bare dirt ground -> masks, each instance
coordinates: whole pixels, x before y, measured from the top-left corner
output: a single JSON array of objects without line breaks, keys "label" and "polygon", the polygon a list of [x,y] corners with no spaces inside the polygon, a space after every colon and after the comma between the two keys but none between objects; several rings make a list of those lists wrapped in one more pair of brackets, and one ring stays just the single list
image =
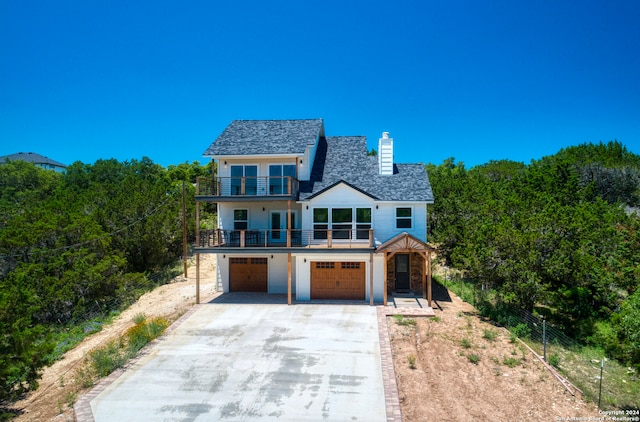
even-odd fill
[{"label": "bare dirt ground", "polygon": [[[101,331],[86,338],[76,347],[65,354],[62,359],[44,370],[38,389],[32,392],[24,399],[16,403],[13,407],[23,412],[14,421],[72,421],[76,419],[71,404],[86,391],[78,391],[73,379],[77,368],[79,368],[89,351],[121,336],[129,328],[134,325],[133,318],[140,313],[150,318],[157,317],[165,317],[171,320],[181,315],[194,305],[196,293],[195,285],[196,277],[195,261],[192,259],[188,267],[188,279],[181,275],[171,282],[143,295],[138,301],[122,313],[110,324],[105,326]],[[200,254],[200,298],[202,303],[211,298],[215,292],[215,254]]]},{"label": "bare dirt ground", "polygon": [[[401,325],[393,318],[388,319],[402,414],[404,422],[421,421],[552,421],[578,418],[601,417],[594,405],[570,394],[539,360],[518,342],[512,343],[508,332],[478,318],[474,308],[443,288],[439,288],[437,294],[439,308],[435,305],[436,319],[415,318],[416,325]],[[410,368],[409,355],[415,356],[415,369]],[[473,363],[468,355],[475,355],[480,359]]]},{"label": "bare dirt ground", "polygon": [[[533,355],[511,342],[507,333],[478,318],[473,307],[443,289],[433,292],[440,309],[436,308],[437,319],[416,318],[416,325],[401,326],[392,318],[388,320],[403,417],[403,421],[553,421],[559,418],[599,416],[595,406],[570,395]],[[24,412],[15,421],[73,421],[75,417],[72,407],[73,402],[87,391],[77,391],[73,376],[89,351],[118,337],[132,325],[134,316],[142,313],[149,317],[161,316],[175,319],[195,304],[195,264],[189,266],[189,279],[181,277],[146,294],[103,330],[89,337],[43,373],[39,388],[13,407]],[[215,255],[201,254],[201,301],[205,302],[215,294]],[[484,330],[495,330],[498,334],[494,340],[483,339]],[[468,357],[469,353],[479,356],[478,364],[472,363]],[[415,369],[409,368],[409,355],[415,355]],[[505,362],[505,358],[515,360],[517,364],[510,368]],[[469,345],[468,349],[462,345],[464,338]]]}]

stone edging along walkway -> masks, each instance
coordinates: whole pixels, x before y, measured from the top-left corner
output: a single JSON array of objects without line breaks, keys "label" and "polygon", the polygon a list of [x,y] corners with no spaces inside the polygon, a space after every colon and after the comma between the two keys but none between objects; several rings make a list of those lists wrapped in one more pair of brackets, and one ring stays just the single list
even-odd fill
[{"label": "stone edging along walkway", "polygon": [[[376,313],[378,329],[382,376],[384,388],[386,415],[388,422],[401,422],[402,418],[395,372],[387,322],[387,316],[399,314],[407,316],[435,316],[433,310],[429,308],[396,308],[392,306],[376,306]],[[91,408],[91,401],[99,395],[112,383],[123,374],[127,367],[136,362],[144,355],[146,350],[159,342],[161,337],[150,342],[140,354],[123,368],[118,369],[102,380],[87,393],[80,398],[74,406],[76,422],[95,422]],[[204,303],[194,306],[165,330],[165,335],[170,333],[180,326],[182,322],[189,318],[199,307],[209,305]]]}]

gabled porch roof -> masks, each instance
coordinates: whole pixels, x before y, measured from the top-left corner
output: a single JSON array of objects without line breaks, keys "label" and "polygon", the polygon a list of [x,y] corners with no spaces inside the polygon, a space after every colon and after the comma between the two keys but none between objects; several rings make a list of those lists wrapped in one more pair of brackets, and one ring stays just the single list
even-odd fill
[{"label": "gabled porch roof", "polygon": [[[385,258],[384,271],[384,279],[386,284],[387,276],[387,261],[397,253],[418,253],[424,257],[424,263],[422,279],[423,287],[423,296],[428,302],[429,307],[431,307],[432,299],[432,269],[431,254],[436,249],[406,232],[403,232],[380,245],[376,249],[376,253],[383,253]],[[384,305],[387,306],[387,289],[385,284],[384,293]]]},{"label": "gabled porch roof", "polygon": [[389,252],[389,253],[406,252],[431,252],[436,250],[424,242],[411,235],[406,232],[403,232],[385,242],[376,248],[376,253]]}]

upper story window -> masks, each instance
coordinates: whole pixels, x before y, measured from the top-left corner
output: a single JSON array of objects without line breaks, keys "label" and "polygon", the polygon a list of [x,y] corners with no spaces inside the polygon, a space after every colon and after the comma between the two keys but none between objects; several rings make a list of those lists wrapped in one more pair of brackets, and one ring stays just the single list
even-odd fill
[{"label": "upper story window", "polygon": [[314,235],[314,239],[327,239],[327,234],[329,218],[329,212],[328,208],[313,208],[313,221]]},{"label": "upper story window", "polygon": [[371,229],[371,208],[314,208],[313,213],[314,239],[327,239],[327,231],[331,230],[333,239],[369,239],[369,229]]},{"label": "upper story window", "polygon": [[408,229],[412,228],[412,208],[408,207],[403,208],[396,208],[396,228],[401,229],[409,228]]},{"label": "upper story window", "polygon": [[371,229],[371,208],[356,208],[356,219],[357,239],[369,239],[369,229]]},{"label": "upper story window", "polygon": [[333,208],[331,213],[332,221],[332,237],[335,239],[349,239],[351,234],[353,218],[353,210],[350,208]]},{"label": "upper story window", "polygon": [[296,165],[279,164],[277,165],[269,165],[269,194],[272,195],[289,194],[291,190],[290,177],[295,179],[296,173]]},{"label": "upper story window", "polygon": [[231,195],[257,195],[257,186],[258,182],[257,175],[257,165],[230,165],[231,185]]},{"label": "upper story window", "polygon": [[248,209],[236,209],[233,211],[234,221],[234,230],[248,230]]}]

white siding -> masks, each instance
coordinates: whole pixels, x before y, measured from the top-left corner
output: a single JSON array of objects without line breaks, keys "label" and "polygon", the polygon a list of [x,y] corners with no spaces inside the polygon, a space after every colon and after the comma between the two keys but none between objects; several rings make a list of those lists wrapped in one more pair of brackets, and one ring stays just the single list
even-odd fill
[{"label": "white siding", "polygon": [[[383,243],[401,233],[406,232],[423,241],[426,241],[426,205],[423,203],[396,202],[392,203],[379,203],[376,212],[376,224],[374,227],[374,234],[377,245]],[[396,228],[396,208],[408,208],[412,208],[412,228]]]},{"label": "white siding", "polygon": [[[287,293],[288,277],[288,256],[285,252],[280,254],[273,254],[273,259],[269,259],[269,280],[268,289],[269,293]],[[292,292],[295,292],[296,284],[296,262],[292,257]]]},{"label": "white siding", "polygon": [[[302,204],[302,230],[313,230],[313,208],[347,208],[368,207],[372,208],[372,223],[376,245],[383,243],[400,233],[406,232],[421,240],[426,241],[426,233],[427,211],[425,203],[417,202],[378,202],[366,195],[344,184],[339,184],[328,191]],[[412,227],[408,229],[396,229],[396,210],[400,207],[408,207],[412,209]]]},{"label": "white siding", "polygon": [[309,146],[306,148],[304,156],[302,158],[302,163],[298,165],[298,180],[302,181],[306,181],[310,180],[310,176],[317,148],[317,142],[313,146]]},{"label": "white siding", "polygon": [[[218,228],[225,230],[234,230],[234,218],[233,211],[236,209],[248,209],[248,228],[255,230],[269,230],[271,211],[279,211],[285,213],[287,212],[287,201],[266,201],[264,202],[224,202],[218,203]],[[295,224],[296,228],[301,228],[301,206],[292,201],[292,212],[296,213]]]},{"label": "white siding", "polygon": [[216,267],[217,285],[222,287],[222,291],[225,293],[229,292],[229,264],[228,255],[225,259],[223,254],[216,254]]},{"label": "white siding", "polygon": [[[297,165],[298,180],[309,180],[310,173],[312,164],[312,160],[315,154],[315,148],[312,149],[308,148],[304,155],[300,157],[265,157],[257,159],[248,158],[244,159],[232,158],[234,159],[218,159],[218,164],[217,177],[230,177],[230,169],[231,165],[257,165],[258,177],[262,177],[269,176],[269,165],[276,164]],[[304,160],[300,165],[300,159]]]},{"label": "white siding", "polygon": [[[372,208],[372,227],[374,227],[376,216],[375,204],[372,198],[344,184],[341,184],[314,198],[308,202],[304,202],[302,207],[302,230],[313,230],[313,208]],[[355,220],[355,213],[353,217]]]}]

